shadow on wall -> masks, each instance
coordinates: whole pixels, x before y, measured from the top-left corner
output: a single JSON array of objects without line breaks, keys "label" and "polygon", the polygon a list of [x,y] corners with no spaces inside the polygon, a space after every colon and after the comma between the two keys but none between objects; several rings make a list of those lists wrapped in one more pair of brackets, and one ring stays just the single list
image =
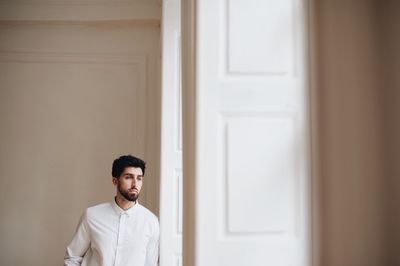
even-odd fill
[{"label": "shadow on wall", "polygon": [[400,127],[397,116],[400,112],[400,95],[399,90],[400,80],[397,74],[400,69],[400,55],[396,48],[400,43],[400,21],[399,17],[400,5],[398,1],[334,1],[322,0],[315,3],[317,43],[317,81],[319,127],[320,133],[320,205],[321,265],[327,266],[348,265],[355,266],[400,265],[400,255],[395,249],[400,240],[399,221],[399,211],[397,207],[400,184],[398,180],[400,169],[396,161],[400,151],[400,144],[397,137],[400,132]]}]

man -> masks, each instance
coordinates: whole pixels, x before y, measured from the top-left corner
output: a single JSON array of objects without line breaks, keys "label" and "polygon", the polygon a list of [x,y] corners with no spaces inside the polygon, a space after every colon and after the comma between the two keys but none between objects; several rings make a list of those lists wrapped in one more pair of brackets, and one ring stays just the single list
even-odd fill
[{"label": "man", "polygon": [[144,207],[139,204],[137,200],[139,196],[143,181],[143,177],[145,172],[145,161],[130,155],[124,155],[113,161],[112,170],[112,182],[116,189],[116,197],[110,202],[101,204],[88,208],[82,216],[73,239],[67,248],[66,254],[64,260],[64,266],[76,265],[93,266],[153,266],[158,264],[159,226],[157,217]]}]

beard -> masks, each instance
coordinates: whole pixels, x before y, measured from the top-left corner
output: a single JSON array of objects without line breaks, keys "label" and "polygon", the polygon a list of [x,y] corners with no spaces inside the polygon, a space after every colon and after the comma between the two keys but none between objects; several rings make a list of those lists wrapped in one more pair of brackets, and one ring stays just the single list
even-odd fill
[{"label": "beard", "polygon": [[129,191],[127,190],[123,190],[118,182],[117,188],[121,195],[128,201],[136,202],[139,196],[139,193],[134,193],[136,194],[129,193]]}]

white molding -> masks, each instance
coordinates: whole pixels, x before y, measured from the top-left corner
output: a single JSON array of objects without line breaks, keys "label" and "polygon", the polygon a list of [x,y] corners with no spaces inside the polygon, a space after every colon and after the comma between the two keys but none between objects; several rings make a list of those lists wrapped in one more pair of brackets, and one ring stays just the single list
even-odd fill
[{"label": "white molding", "polygon": [[182,266],[182,254],[178,253],[174,253],[173,256],[172,260],[173,262],[172,261],[172,266]]},{"label": "white molding", "polygon": [[181,88],[180,57],[181,59],[180,46],[180,1],[174,0],[163,0],[162,25],[162,99],[161,122],[161,167],[160,178],[161,182],[160,191],[160,259],[160,265],[165,266],[182,266],[182,247],[183,227],[182,210],[185,204],[182,198],[184,184],[186,176],[183,175],[182,162],[182,149],[180,143],[182,138],[181,133],[182,128],[181,109]]},{"label": "white molding", "polygon": [[174,206],[175,204],[174,211],[174,215],[175,219],[174,223],[175,231],[177,237],[182,237],[182,202],[182,192],[183,194],[182,188],[183,182],[182,169],[177,167],[174,171],[174,190],[172,191],[174,199]]},{"label": "white molding", "polygon": [[181,37],[179,32],[175,31],[174,42],[175,40],[175,56],[174,61],[175,59],[174,65],[176,73],[174,83],[174,87],[177,91],[176,92],[177,97],[176,102],[176,112],[175,117],[177,137],[176,140],[176,147],[177,151],[182,152],[182,83],[181,60]]}]

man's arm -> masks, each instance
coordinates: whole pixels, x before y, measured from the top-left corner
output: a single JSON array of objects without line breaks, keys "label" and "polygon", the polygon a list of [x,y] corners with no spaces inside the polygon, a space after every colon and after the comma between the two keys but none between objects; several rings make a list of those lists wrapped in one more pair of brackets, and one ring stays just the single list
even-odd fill
[{"label": "man's arm", "polygon": [[159,255],[159,225],[158,220],[155,220],[154,231],[147,245],[146,252],[146,259],[145,266],[156,266],[158,265]]},{"label": "man's arm", "polygon": [[89,231],[87,220],[87,216],[86,211],[82,216],[79,223],[74,236],[70,244],[68,245],[64,259],[64,266],[77,266],[81,265],[84,256],[88,249],[90,244]]}]

